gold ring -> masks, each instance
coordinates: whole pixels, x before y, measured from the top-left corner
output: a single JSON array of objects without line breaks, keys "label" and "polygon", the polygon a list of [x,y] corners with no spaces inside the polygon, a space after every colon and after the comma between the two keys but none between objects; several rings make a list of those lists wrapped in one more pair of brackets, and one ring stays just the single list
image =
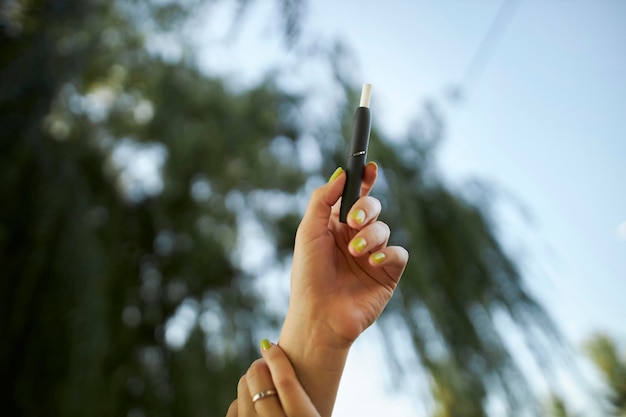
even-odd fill
[{"label": "gold ring", "polygon": [[252,402],[254,403],[259,400],[272,396],[276,396],[278,394],[276,390],[271,389],[269,390],[262,391],[256,394],[252,397]]}]

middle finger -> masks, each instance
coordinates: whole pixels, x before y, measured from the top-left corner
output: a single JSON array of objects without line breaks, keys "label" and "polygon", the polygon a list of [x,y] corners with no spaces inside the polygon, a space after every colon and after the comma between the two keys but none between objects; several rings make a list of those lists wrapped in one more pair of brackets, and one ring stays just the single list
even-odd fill
[{"label": "middle finger", "polygon": [[352,255],[356,257],[362,256],[367,254],[371,251],[376,251],[385,247],[390,236],[390,230],[387,224],[381,221],[377,221],[368,225],[356,234],[349,243],[349,250]]}]

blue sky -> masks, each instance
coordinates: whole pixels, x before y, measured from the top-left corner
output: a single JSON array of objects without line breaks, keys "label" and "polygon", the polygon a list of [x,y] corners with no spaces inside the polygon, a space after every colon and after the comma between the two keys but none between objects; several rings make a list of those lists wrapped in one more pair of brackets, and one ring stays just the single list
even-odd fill
[{"label": "blue sky", "polygon": [[[309,30],[342,38],[356,53],[362,80],[374,83],[373,110],[382,107],[378,119],[391,133],[403,130],[424,99],[435,99],[445,110],[449,132],[440,155],[442,174],[458,185],[469,177],[480,177],[511,194],[527,208],[534,222],[516,233],[504,231],[513,250],[525,251],[533,285],[549,308],[561,317],[568,332],[577,342],[593,330],[607,329],[623,340],[623,319],[626,315],[626,240],[618,235],[618,226],[626,220],[626,27],[626,3],[617,1],[527,1],[516,1],[507,24],[500,33],[482,70],[466,84],[466,71],[502,3],[498,1],[460,2],[389,1],[385,2],[310,2]],[[444,98],[447,90],[458,85],[467,92],[463,101],[452,105]],[[547,291],[540,290],[545,280]]]},{"label": "blue sky", "polygon": [[[467,179],[477,177],[494,184],[506,196],[496,211],[505,245],[519,258],[529,284],[576,348],[594,331],[607,331],[625,346],[626,290],[626,236],[618,234],[618,227],[626,221],[626,26],[626,2],[615,0],[583,1],[548,1],[530,0],[510,2],[509,13],[477,71],[468,78],[468,69],[503,2],[499,1],[342,1],[318,0],[308,2],[303,36],[323,40],[342,39],[355,56],[354,84],[373,83],[372,111],[377,122],[392,135],[401,133],[426,99],[436,100],[445,115],[448,133],[439,155],[441,173],[452,185],[460,188]],[[240,84],[256,82],[264,71],[283,59],[274,11],[257,5],[245,19],[245,31],[227,47],[220,47],[220,19],[213,17],[213,37],[203,37],[204,52],[199,61],[210,73],[226,74]],[[383,409],[376,408],[377,388],[356,383],[364,379],[363,373],[375,373],[374,380],[384,380],[379,367],[362,364],[379,354],[357,344],[341,391],[336,416],[346,415],[357,401],[364,405],[360,415],[380,415],[380,411],[398,407],[397,417],[408,407],[406,399],[385,400]],[[445,98],[451,87],[460,87],[465,93],[462,101],[454,104]],[[516,199],[526,208],[532,220],[525,223],[510,202]]]}]

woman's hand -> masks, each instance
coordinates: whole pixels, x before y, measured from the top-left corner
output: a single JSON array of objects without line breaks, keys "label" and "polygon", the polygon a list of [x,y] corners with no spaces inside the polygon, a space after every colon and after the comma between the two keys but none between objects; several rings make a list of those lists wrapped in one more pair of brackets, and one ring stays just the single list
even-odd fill
[{"label": "woman's hand", "polygon": [[280,348],[264,339],[261,343],[261,350],[263,357],[252,363],[247,372],[239,381],[237,399],[231,403],[226,417],[319,417],[319,414],[297,379],[295,372],[289,360]]},{"label": "woman's hand", "polygon": [[371,163],[365,167],[361,196],[350,210],[347,225],[339,222],[339,202],[346,179],[344,170],[338,169],[329,182],[314,191],[296,236],[292,271],[290,304],[280,338],[280,345],[293,364],[302,384],[322,416],[330,416],[339,382],[350,346],[359,335],[377,319],[392,296],[408,260],[408,253],[404,248],[387,246],[390,233],[389,226],[378,220],[381,210],[380,201],[368,195],[377,177],[377,164]]},{"label": "woman's hand", "polygon": [[320,330],[316,335],[316,343],[325,343],[337,348],[348,347],[379,316],[391,297],[409,258],[407,251],[400,247],[386,247],[391,232],[386,224],[378,220],[382,207],[378,200],[368,195],[377,177],[377,165],[370,162],[366,167],[362,187],[362,196],[350,210],[347,225],[339,222],[339,201],[346,178],[345,173],[340,168],[327,184],[314,191],[304,217],[297,232],[292,270],[290,304],[287,319],[297,318],[300,325],[314,326]]}]

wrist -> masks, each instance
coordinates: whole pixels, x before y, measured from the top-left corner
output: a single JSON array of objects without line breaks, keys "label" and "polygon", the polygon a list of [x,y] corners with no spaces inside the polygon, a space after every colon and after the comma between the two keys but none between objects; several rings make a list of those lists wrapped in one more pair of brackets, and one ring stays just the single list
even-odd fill
[{"label": "wrist", "polygon": [[[354,341],[355,337],[346,336],[345,332],[342,328],[338,329],[333,324],[332,320],[329,320],[332,314],[323,312],[323,309],[310,306],[298,308],[294,308],[290,306],[281,331],[281,340],[284,338],[292,338],[310,349],[321,349],[339,352],[348,352]],[[320,313],[312,314],[313,311]]]},{"label": "wrist", "polygon": [[329,335],[329,331],[322,322],[296,315],[290,310],[283,326],[278,344],[291,362],[300,382],[322,417],[330,417],[332,412],[339,385],[351,344],[344,341],[338,341]]}]

